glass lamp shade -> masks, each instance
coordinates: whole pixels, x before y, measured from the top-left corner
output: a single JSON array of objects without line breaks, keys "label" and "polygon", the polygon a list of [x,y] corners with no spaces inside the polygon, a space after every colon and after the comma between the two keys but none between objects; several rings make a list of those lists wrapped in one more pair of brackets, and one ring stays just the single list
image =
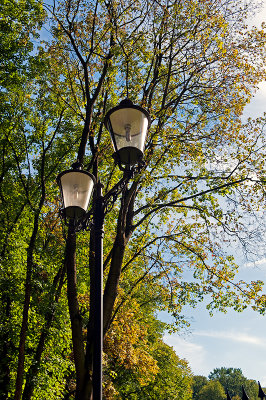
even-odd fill
[{"label": "glass lamp shade", "polygon": [[94,185],[95,179],[93,175],[85,171],[79,170],[67,170],[58,175],[57,180],[60,188],[63,201],[63,212],[67,218],[79,218],[84,215],[87,210],[90,199]]},{"label": "glass lamp shade", "polygon": [[149,114],[146,110],[139,106],[134,105],[131,100],[125,99],[116,107],[107,112],[104,122],[111,135],[113,145],[115,152],[114,156],[123,164],[128,165],[133,165],[139,162],[143,157],[143,153],[146,135],[148,129],[150,125],[150,118]]}]

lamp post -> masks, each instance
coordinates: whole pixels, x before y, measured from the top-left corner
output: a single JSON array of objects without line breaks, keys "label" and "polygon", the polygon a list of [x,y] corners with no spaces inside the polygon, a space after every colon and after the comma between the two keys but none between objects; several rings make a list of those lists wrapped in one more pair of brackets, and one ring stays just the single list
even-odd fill
[{"label": "lamp post", "polygon": [[[77,231],[83,229],[88,226],[88,221],[93,213],[93,217],[95,246],[95,268],[94,305],[93,360],[93,400],[102,400],[102,357],[103,333],[103,229],[106,204],[109,198],[108,194],[104,198],[102,194],[102,184],[90,173],[81,169],[81,164],[77,162],[72,165],[72,169],[64,171],[58,175],[57,180],[61,193],[63,205],[62,212],[64,218],[70,229]],[[110,133],[114,150],[113,156],[121,170],[129,174],[127,176],[129,179],[135,171],[135,165],[142,163],[146,134],[150,124],[150,117],[148,112],[141,107],[133,104],[131,100],[125,99],[117,106],[108,111],[103,122]],[[95,194],[91,212],[87,212],[87,210],[93,190]],[[122,187],[118,184],[115,189],[116,193],[112,190],[112,195],[117,194]]]}]

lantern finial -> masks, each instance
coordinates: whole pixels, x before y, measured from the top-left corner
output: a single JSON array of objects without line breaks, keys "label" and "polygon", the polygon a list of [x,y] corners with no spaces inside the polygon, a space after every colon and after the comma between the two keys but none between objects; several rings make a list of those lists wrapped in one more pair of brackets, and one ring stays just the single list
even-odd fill
[{"label": "lantern finial", "polygon": [[131,107],[135,105],[133,103],[129,98],[125,98],[127,99],[123,99],[120,103],[119,106],[125,108]]}]

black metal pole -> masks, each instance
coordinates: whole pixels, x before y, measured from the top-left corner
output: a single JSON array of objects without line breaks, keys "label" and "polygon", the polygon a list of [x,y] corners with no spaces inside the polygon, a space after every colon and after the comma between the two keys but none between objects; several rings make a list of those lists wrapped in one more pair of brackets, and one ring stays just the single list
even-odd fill
[{"label": "black metal pole", "polygon": [[103,337],[103,239],[104,233],[103,229],[104,219],[104,212],[102,190],[102,185],[99,181],[96,185],[96,193],[94,215],[95,249],[95,289],[94,332],[93,363],[93,400],[102,400],[102,359]]}]

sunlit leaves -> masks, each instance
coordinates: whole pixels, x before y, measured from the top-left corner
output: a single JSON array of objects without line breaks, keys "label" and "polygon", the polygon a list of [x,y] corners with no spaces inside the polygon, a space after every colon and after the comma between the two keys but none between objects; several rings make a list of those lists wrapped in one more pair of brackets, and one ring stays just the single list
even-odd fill
[{"label": "sunlit leaves", "polygon": [[[154,318],[155,310],[163,310],[173,315],[173,324],[168,323],[167,329],[180,329],[188,325],[183,309],[185,305],[195,306],[207,296],[209,312],[217,309],[225,312],[228,307],[241,311],[248,305],[265,313],[265,296],[261,295],[262,282],[237,282],[238,266],[232,256],[232,246],[242,245],[246,254],[255,257],[263,254],[257,243],[262,242],[265,172],[264,118],[244,123],[241,119],[243,108],[250,99],[257,84],[265,78],[265,28],[248,30],[244,24],[250,10],[242,2],[220,1],[106,1],[72,0],[46,4],[46,43],[32,42],[44,17],[43,7],[30,1],[4,2],[3,39],[3,63],[5,71],[0,73],[4,89],[1,104],[3,111],[1,146],[1,281],[4,297],[2,308],[4,324],[12,345],[8,351],[11,359],[10,386],[13,391],[26,271],[31,291],[28,323],[25,372],[33,371],[36,381],[34,397],[47,398],[45,388],[49,387],[48,397],[70,396],[76,389],[63,267],[66,228],[59,218],[59,192],[55,182],[57,173],[69,167],[77,157],[81,137],[88,141],[83,162],[103,183],[105,196],[116,184],[123,175],[113,163],[110,138],[102,123],[107,110],[126,97],[147,108],[151,114],[152,124],[146,141],[145,162],[140,171],[106,207],[104,250],[104,283],[112,276],[117,276],[112,296],[113,305],[106,341],[106,392],[112,399],[124,390],[119,381],[119,369],[133,375],[135,387],[158,398],[161,394],[166,356],[186,371],[186,365],[158,340],[153,339],[161,328]],[[93,252],[90,248],[90,232],[82,232],[77,237],[77,291],[85,348],[86,333],[90,336],[87,324],[91,316],[89,287],[94,285],[89,269],[93,264]],[[175,370],[169,379],[169,399],[182,385],[182,374]],[[44,332],[46,343],[39,358],[35,353]],[[189,399],[189,377],[185,383],[186,388],[178,398]],[[27,263],[34,225],[36,229],[29,267]],[[118,248],[125,251],[117,264]],[[174,386],[175,372],[178,385]],[[130,193],[133,201],[127,203]]]}]

